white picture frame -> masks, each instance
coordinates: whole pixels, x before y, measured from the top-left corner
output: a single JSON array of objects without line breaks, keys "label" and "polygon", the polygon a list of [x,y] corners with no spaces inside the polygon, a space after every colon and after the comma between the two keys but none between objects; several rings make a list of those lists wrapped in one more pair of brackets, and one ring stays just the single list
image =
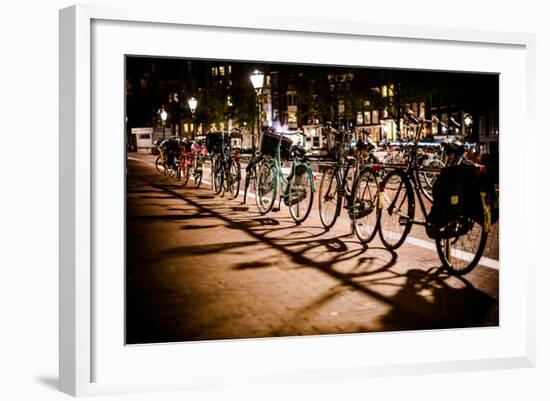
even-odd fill
[{"label": "white picture frame", "polygon": [[[275,20],[234,16],[228,23],[227,17],[214,12],[207,16],[186,14],[182,11],[156,8],[114,8],[106,6],[79,5],[60,10],[60,390],[75,396],[140,391],[158,391],[170,389],[197,389],[245,383],[251,378],[257,382],[270,383],[347,378],[359,380],[366,377],[535,366],[534,280],[535,258],[534,244],[518,241],[526,256],[520,260],[511,248],[501,254],[501,266],[520,263],[517,272],[508,269],[501,280],[501,297],[510,301],[517,300],[518,308],[502,310],[500,327],[481,331],[469,330],[403,334],[385,333],[363,336],[336,336],[283,340],[208,342],[192,347],[179,347],[178,352],[187,352],[189,356],[185,379],[175,376],[149,377],[147,372],[128,369],[128,376],[111,375],[103,381],[99,360],[107,361],[106,338],[112,335],[106,331],[99,333],[96,328],[104,317],[96,304],[98,295],[113,300],[116,284],[102,295],[96,293],[104,278],[93,270],[104,256],[97,255],[94,240],[103,226],[96,220],[103,212],[98,209],[96,193],[102,182],[97,173],[99,155],[116,159],[118,152],[108,152],[101,142],[95,142],[94,129],[98,124],[93,82],[101,67],[94,58],[103,50],[102,29],[131,30],[136,33],[155,27],[150,33],[153,38],[157,29],[202,29],[205,37],[216,31],[247,36],[260,35],[268,41],[281,34],[294,40],[338,40],[343,46],[363,40],[384,41],[388,46],[404,41],[410,45],[434,45],[444,54],[445,46],[476,49],[494,48],[496,52],[512,49],[506,56],[518,66],[519,73],[507,72],[505,84],[521,82],[521,94],[516,105],[518,113],[503,115],[501,164],[503,193],[501,226],[503,247],[515,239],[504,228],[521,226],[534,232],[536,209],[528,206],[527,191],[519,191],[514,195],[506,195],[507,183],[518,177],[524,177],[523,186],[534,185],[532,175],[520,175],[525,167],[520,155],[515,155],[516,174],[509,166],[513,162],[508,155],[513,143],[506,140],[508,127],[523,127],[527,141],[536,141],[533,125],[535,36],[530,34],[443,29],[333,21],[293,19]],[[443,355],[441,359],[418,360],[413,354],[406,355],[398,361],[374,357],[370,360],[338,360],[334,351],[348,344],[359,346],[388,338],[401,342],[414,341],[441,342],[458,335],[471,343],[494,340],[496,348],[485,353],[478,349],[464,357]],[[253,361],[246,353],[259,353],[267,360],[280,351],[306,352],[310,357],[321,351],[326,352],[326,360],[313,366],[294,364],[293,360],[271,361],[271,366],[238,367],[238,360],[229,360],[226,366],[208,373],[208,367],[193,369],[193,357],[228,358],[243,350],[237,347],[246,348],[244,360]],[[131,353],[125,364],[143,358],[164,358],[169,346],[149,346],[145,353],[135,349],[129,350],[119,341],[121,355]],[[470,70],[463,60],[454,67],[434,59],[433,68]],[[158,44],[158,55],[172,56],[173,43]],[[117,90],[123,91],[123,71],[116,71],[114,79],[122,79]],[[507,212],[516,206],[523,207],[518,215]],[[239,378],[230,374],[233,364],[240,373]],[[484,61],[476,59],[471,62],[471,70]],[[255,59],[264,60],[267,56],[259,50]],[[322,55],[315,62],[326,62],[330,56]],[[427,67],[419,62],[404,67]],[[361,62],[349,59],[342,64]],[[123,146],[121,140],[112,146]],[[94,31],[99,37],[94,43]]]}]

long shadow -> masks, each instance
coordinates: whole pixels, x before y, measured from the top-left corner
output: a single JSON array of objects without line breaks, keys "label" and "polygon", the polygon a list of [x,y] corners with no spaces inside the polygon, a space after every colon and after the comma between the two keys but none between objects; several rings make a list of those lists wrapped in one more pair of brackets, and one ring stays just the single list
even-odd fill
[{"label": "long shadow", "polygon": [[411,269],[404,274],[406,281],[392,298],[399,304],[407,304],[415,310],[415,315],[426,316],[426,324],[422,325],[415,319],[411,319],[411,315],[403,313],[403,309],[394,307],[382,318],[385,329],[392,330],[454,328],[460,328],[498,325],[498,305],[493,298],[472,286],[464,277],[460,280],[467,285],[459,288],[452,287],[444,280],[445,276],[428,272],[418,269]]},{"label": "long shadow", "polygon": [[206,216],[198,214],[189,215],[179,214],[178,215],[172,214],[169,215],[128,215],[127,218],[128,221],[134,221],[138,222],[143,221],[175,221],[188,220],[202,218],[206,217]]},{"label": "long shadow", "polygon": [[[404,274],[395,273],[391,268],[396,264],[397,254],[382,248],[369,248],[379,253],[387,253],[388,260],[378,265],[374,263],[380,259],[366,254],[367,248],[350,246],[358,241],[344,240],[348,235],[332,238],[319,238],[312,240],[311,235],[300,238],[286,236],[273,238],[268,234],[296,227],[272,226],[270,221],[266,219],[267,224],[262,224],[262,217],[250,225],[250,219],[244,220],[242,214],[234,213],[225,213],[212,209],[220,204],[204,205],[163,185],[147,181],[150,186],[169,193],[172,198],[179,198],[197,210],[197,214],[191,217],[205,216],[213,217],[222,221],[229,227],[241,230],[250,236],[254,240],[243,242],[174,248],[160,253],[159,257],[151,260],[159,260],[167,256],[214,253],[230,251],[244,254],[248,246],[256,246],[261,242],[287,256],[299,267],[314,268],[338,280],[341,287],[358,291],[390,306],[389,312],[382,318],[384,331],[393,330],[451,328],[498,324],[498,313],[493,313],[498,306],[495,299],[476,289],[465,278],[460,278],[464,288],[451,287],[446,281],[446,277],[438,266],[428,272],[417,269],[410,270]],[[258,269],[275,265],[268,260],[241,263],[231,267],[236,270]],[[394,286],[399,289],[391,295],[386,295],[373,288],[381,285]],[[340,271],[338,264],[353,259],[357,262],[345,271]],[[316,260],[309,256],[313,253],[329,255],[327,260]],[[323,298],[330,300],[333,296],[332,291]],[[326,233],[324,229],[321,234],[315,234],[314,238]],[[307,233],[303,226],[299,228]],[[426,293],[431,294],[426,299]]]},{"label": "long shadow", "polygon": [[225,252],[233,254],[243,254],[247,251],[239,249],[258,245],[257,241],[242,241],[240,242],[232,242],[201,245],[193,245],[176,247],[157,251],[155,256],[147,257],[140,259],[145,263],[155,263],[163,260],[167,257],[174,257],[194,255],[204,255]]},{"label": "long shadow", "polygon": [[230,219],[226,216],[215,210],[210,209],[192,200],[185,196],[156,183],[148,182],[151,186],[164,190],[190,204],[202,212],[222,220],[231,225],[240,225],[240,229],[258,241],[268,244],[269,246],[290,257],[293,262],[298,265],[317,269],[339,280],[345,285],[355,290],[362,292],[367,295],[402,310],[422,322],[426,319],[408,305],[402,305],[398,303],[390,297],[388,297],[358,283],[348,276],[333,269],[334,261],[316,261],[307,257],[301,252],[296,252],[281,244],[261,234],[246,225]]}]

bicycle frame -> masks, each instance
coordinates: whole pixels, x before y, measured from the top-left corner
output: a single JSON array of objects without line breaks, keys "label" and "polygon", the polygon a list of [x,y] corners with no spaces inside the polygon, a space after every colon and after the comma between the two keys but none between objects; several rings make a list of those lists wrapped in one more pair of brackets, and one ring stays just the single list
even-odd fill
[{"label": "bicycle frame", "polygon": [[289,197],[290,182],[294,176],[297,166],[304,166],[306,171],[310,177],[310,190],[313,195],[315,192],[315,188],[312,171],[308,164],[301,161],[296,162],[296,157],[293,158],[290,173],[286,178],[282,170],[280,146],[281,142],[279,141],[275,151],[275,157],[269,161],[270,167],[274,167],[278,180],[277,180],[279,188],[276,189],[276,196],[279,195],[279,207],[280,205],[281,199],[284,199],[285,205],[288,205]]}]

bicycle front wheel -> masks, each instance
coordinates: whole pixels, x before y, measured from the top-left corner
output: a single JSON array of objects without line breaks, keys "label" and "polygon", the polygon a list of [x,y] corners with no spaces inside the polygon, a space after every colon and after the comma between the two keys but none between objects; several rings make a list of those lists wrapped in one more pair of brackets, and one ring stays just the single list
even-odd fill
[{"label": "bicycle front wheel", "polygon": [[295,167],[294,173],[288,184],[288,203],[291,216],[296,223],[299,224],[306,220],[312,208],[314,187],[313,177],[311,171],[305,164],[300,164]]},{"label": "bicycle front wheel", "polygon": [[186,186],[188,182],[191,175],[191,164],[188,159],[185,159],[183,163],[183,170],[181,174],[182,178],[182,185],[185,186]]},{"label": "bicycle front wheel", "polygon": [[[443,265],[449,274],[454,275],[465,275],[474,269],[479,262],[483,254],[487,240],[490,227],[490,211],[487,207],[483,207],[483,222],[481,223],[470,218],[467,223],[471,228],[464,234],[449,238],[436,238],[436,246],[438,255]],[[484,194],[480,194],[480,202],[485,206]]]},{"label": "bicycle front wheel", "polygon": [[199,188],[201,184],[202,180],[203,170],[203,162],[202,157],[197,157],[199,158],[194,159],[194,183],[196,188]]},{"label": "bicycle front wheel", "polygon": [[269,163],[265,163],[259,168],[255,184],[256,196],[256,203],[259,211],[262,215],[268,213],[273,207],[277,194],[278,179],[275,167]]},{"label": "bicycle front wheel", "polygon": [[319,203],[319,211],[321,222],[326,229],[330,229],[335,223],[337,218],[340,213],[341,207],[342,197],[338,190],[337,175],[338,171],[336,167],[331,167],[323,172],[323,173],[319,187],[319,193],[318,197]]},{"label": "bicycle front wheel", "polygon": [[239,194],[241,177],[241,170],[240,161],[237,159],[232,159],[230,170],[231,181],[230,190],[231,195],[233,198],[237,198]]},{"label": "bicycle front wheel", "polygon": [[155,163],[156,170],[161,174],[164,174],[164,164],[162,155],[160,155],[156,158]]},{"label": "bicycle front wheel", "polygon": [[414,195],[411,183],[405,174],[400,170],[393,170],[385,176],[380,185],[379,195],[380,209],[378,216],[379,235],[382,242],[387,249],[393,250],[398,248],[402,245],[411,229],[414,216]]},{"label": "bicycle front wheel", "polygon": [[212,179],[213,189],[215,194],[219,194],[222,192],[224,180],[223,168],[221,164],[223,161],[218,158],[214,158],[212,165]]},{"label": "bicycle front wheel", "polygon": [[364,168],[357,177],[354,183],[352,191],[352,204],[350,208],[350,213],[352,218],[354,230],[356,235],[363,244],[371,242],[375,237],[378,226],[378,216],[380,211],[379,207],[379,186],[377,176],[371,168]]}]

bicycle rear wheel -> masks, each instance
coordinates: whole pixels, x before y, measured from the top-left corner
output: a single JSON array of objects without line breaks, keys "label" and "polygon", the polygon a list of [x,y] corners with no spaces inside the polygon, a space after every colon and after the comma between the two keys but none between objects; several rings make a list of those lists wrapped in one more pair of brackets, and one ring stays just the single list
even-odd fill
[{"label": "bicycle rear wheel", "polygon": [[302,164],[300,164],[295,167],[294,173],[288,184],[288,203],[291,216],[295,222],[299,224],[307,218],[311,210],[313,202],[313,198],[314,184],[312,174],[308,167]]},{"label": "bicycle rear wheel", "polygon": [[380,238],[386,248],[392,250],[399,248],[403,243],[411,229],[414,216],[414,195],[411,183],[402,170],[393,170],[385,176],[380,185],[379,196],[381,204],[381,209],[378,215],[378,230]]},{"label": "bicycle rear wheel", "polygon": [[355,234],[362,243],[370,243],[374,238],[377,231],[380,211],[379,206],[379,188],[377,176],[371,168],[364,168],[357,177],[353,185],[352,192],[352,204],[350,207],[350,213],[352,218]]},{"label": "bicycle rear wheel", "polygon": [[342,200],[342,195],[338,192],[337,177],[336,175],[338,171],[336,167],[331,167],[323,172],[323,173],[319,187],[319,213],[322,224],[326,229],[330,229],[335,223],[337,218],[340,213]]},{"label": "bicycle rear wheel", "polygon": [[256,198],[256,203],[259,211],[262,215],[268,213],[273,207],[277,194],[278,179],[275,167],[270,164],[272,163],[263,163],[259,170],[255,184]]},{"label": "bicycle rear wheel", "polygon": [[[479,262],[483,254],[487,240],[490,227],[490,209],[483,206],[483,224],[468,218],[468,223],[471,227],[465,234],[449,238],[439,238],[435,240],[438,255],[443,265],[449,274],[454,275],[465,275],[474,269]],[[484,195],[480,193],[480,202],[486,206]]]}]

